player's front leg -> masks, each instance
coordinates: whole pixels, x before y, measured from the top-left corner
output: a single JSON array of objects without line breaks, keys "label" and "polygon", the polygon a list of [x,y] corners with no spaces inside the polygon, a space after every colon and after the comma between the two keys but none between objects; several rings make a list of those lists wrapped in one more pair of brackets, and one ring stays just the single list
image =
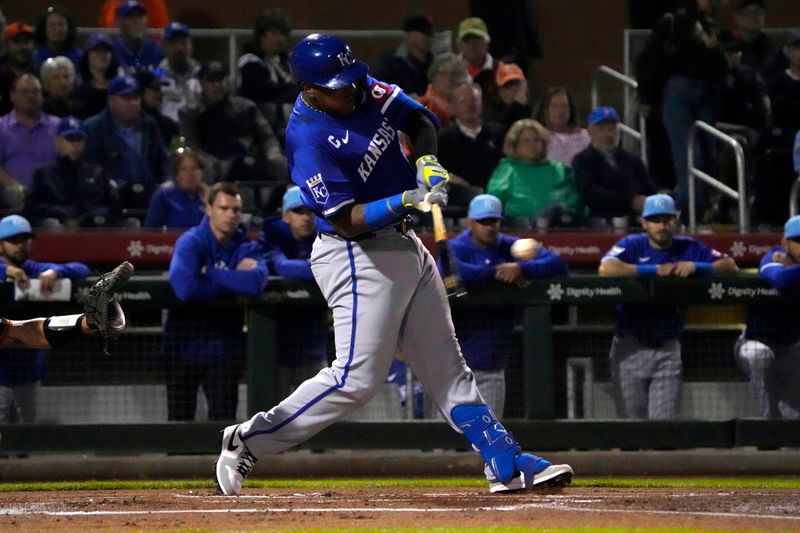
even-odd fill
[{"label": "player's front leg", "polygon": [[530,453],[523,453],[522,449],[513,436],[494,415],[486,404],[474,405],[465,404],[454,407],[451,412],[451,418],[476,451],[480,453],[485,462],[485,473],[491,492],[505,492],[531,489],[564,487],[572,482],[573,470],[568,464],[554,465],[549,461]]}]

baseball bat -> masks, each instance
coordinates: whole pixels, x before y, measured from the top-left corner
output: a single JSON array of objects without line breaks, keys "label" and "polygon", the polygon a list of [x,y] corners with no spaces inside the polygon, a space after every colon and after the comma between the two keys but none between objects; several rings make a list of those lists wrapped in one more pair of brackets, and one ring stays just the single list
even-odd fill
[{"label": "baseball bat", "polygon": [[459,274],[453,263],[447,243],[447,234],[440,205],[436,204],[431,204],[431,211],[433,225],[434,235],[442,267],[442,277],[448,298],[465,296],[467,293]]}]

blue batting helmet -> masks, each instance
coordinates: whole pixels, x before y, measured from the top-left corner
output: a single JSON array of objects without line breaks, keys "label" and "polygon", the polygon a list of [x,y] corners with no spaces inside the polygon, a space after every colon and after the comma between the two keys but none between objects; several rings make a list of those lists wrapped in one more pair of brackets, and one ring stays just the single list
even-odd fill
[{"label": "blue batting helmet", "polygon": [[299,42],[294,48],[291,54],[291,67],[296,80],[332,89],[340,89],[354,83],[367,74],[368,68],[366,64],[355,58],[350,48],[343,40],[336,36],[321,34],[311,34]]}]

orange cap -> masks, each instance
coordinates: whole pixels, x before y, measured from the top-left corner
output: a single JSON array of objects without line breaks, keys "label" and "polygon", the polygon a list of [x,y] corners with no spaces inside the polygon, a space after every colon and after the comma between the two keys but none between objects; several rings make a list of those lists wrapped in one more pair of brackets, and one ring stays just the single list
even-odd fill
[{"label": "orange cap", "polygon": [[496,72],[496,82],[497,86],[502,86],[511,81],[516,80],[524,80],[525,76],[520,67],[514,63],[504,63],[500,62]]}]

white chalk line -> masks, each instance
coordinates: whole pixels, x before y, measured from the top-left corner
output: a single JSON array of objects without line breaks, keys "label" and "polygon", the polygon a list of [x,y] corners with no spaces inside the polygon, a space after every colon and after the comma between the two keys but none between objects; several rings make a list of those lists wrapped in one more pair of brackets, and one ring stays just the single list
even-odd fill
[{"label": "white chalk line", "polygon": [[310,507],[272,508],[208,509],[137,510],[123,511],[48,511],[19,508],[0,508],[0,516],[9,515],[82,516],[162,515],[170,514],[221,513],[357,513],[456,513],[483,511],[513,512],[529,509],[545,509],[569,512],[670,515],[701,516],[724,518],[768,519],[795,521],[800,521],[800,516],[771,515],[740,513],[670,511],[656,510],[608,509],[595,509],[538,503],[529,503],[516,505],[460,508],[418,508],[414,507],[402,508],[393,507],[387,508],[379,508],[375,507],[365,508],[348,507],[340,508],[324,507],[320,508]]}]

